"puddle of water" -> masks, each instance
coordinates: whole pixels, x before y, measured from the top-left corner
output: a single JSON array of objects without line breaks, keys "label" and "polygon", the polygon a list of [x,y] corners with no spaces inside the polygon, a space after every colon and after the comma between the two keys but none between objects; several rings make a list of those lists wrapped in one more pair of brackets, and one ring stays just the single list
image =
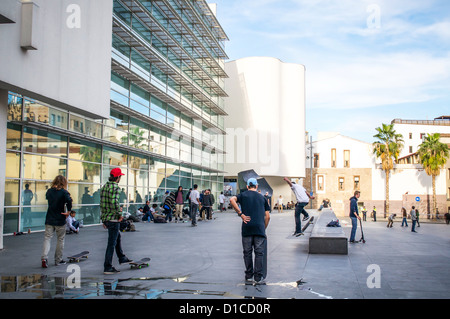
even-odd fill
[{"label": "puddle of water", "polygon": [[[86,299],[95,297],[110,296],[117,296],[125,298],[134,298],[157,299],[161,298],[165,294],[170,294],[210,296],[239,299],[268,299],[264,297],[251,296],[252,288],[246,289],[251,295],[239,295],[224,291],[189,289],[172,289],[168,290],[160,289],[151,289],[150,287],[141,285],[141,282],[164,280],[172,280],[179,283],[200,284],[206,284],[210,285],[212,283],[199,283],[185,282],[190,276],[176,277],[142,277],[121,279],[103,280],[99,278],[83,278],[79,288],[68,288],[67,283],[67,278],[63,277],[55,277],[36,274],[35,275],[17,276],[0,276],[0,294],[5,293],[24,292],[35,293],[37,299]],[[316,295],[321,298],[332,299],[332,297],[314,291],[310,288],[302,285],[306,283],[301,279],[294,282],[285,282],[267,283],[263,286],[244,286],[253,288],[262,294],[265,286],[276,286],[289,289],[306,291]],[[133,282],[133,285],[126,285],[127,282]]]}]

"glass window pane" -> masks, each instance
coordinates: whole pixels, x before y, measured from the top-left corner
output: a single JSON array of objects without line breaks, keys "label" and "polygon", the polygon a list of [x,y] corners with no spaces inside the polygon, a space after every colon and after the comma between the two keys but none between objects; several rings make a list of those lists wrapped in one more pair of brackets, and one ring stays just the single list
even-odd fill
[{"label": "glass window pane", "polygon": [[73,204],[91,205],[100,203],[100,194],[101,184],[93,184],[73,183],[69,183],[69,191],[73,200]]},{"label": "glass window pane", "polygon": [[4,203],[5,206],[18,206],[19,204],[19,180],[8,180],[8,178],[5,182],[5,186]]},{"label": "glass window pane", "polygon": [[14,178],[19,178],[20,170],[20,153],[12,152],[6,152],[6,172],[5,176],[7,177]]},{"label": "glass window pane", "polygon": [[67,166],[67,160],[60,158],[50,157],[39,155],[28,154],[24,154],[23,167],[23,176],[28,179],[50,180],[51,181],[58,175],[66,176]]},{"label": "glass window pane", "polygon": [[18,230],[19,208],[9,208],[7,206],[4,210],[3,233],[6,234],[11,234],[18,231]]},{"label": "glass window pane", "polygon": [[18,125],[13,124],[8,122],[7,125],[7,137],[6,148],[9,149],[16,150],[20,150],[21,142],[21,127]]},{"label": "glass window pane", "polygon": [[75,219],[79,220],[83,220],[83,225],[88,225],[97,224],[101,223],[100,218],[100,214],[101,214],[99,205],[91,205],[87,206],[77,205],[73,205],[72,210],[76,211]]},{"label": "glass window pane", "polygon": [[69,161],[69,172],[68,181],[80,182],[99,183],[101,182],[100,176],[101,170],[101,165],[95,163],[76,161]]},{"label": "glass window pane", "polygon": [[129,170],[128,180],[128,184],[129,186],[140,187],[148,187],[148,171],[134,170]]},{"label": "glass window pane", "polygon": [[102,126],[101,124],[94,121],[88,120],[82,117],[81,117],[71,114],[70,119],[70,125],[69,129],[73,131],[85,134],[91,136],[99,138],[101,138],[101,134]]},{"label": "glass window pane", "polygon": [[63,157],[67,156],[67,137],[45,131],[43,131],[27,127],[24,128],[23,143],[23,150],[27,152],[46,154]]},{"label": "glass window pane", "polygon": [[[103,163],[108,165],[117,166],[126,169],[127,167],[127,163],[128,153],[126,152],[122,152],[122,151],[107,147],[104,147],[103,156]],[[109,173],[108,176],[109,178]]]},{"label": "glass window pane", "polygon": [[15,95],[9,94],[8,97],[8,110],[7,119],[10,121],[21,121],[22,119],[22,106],[23,98]]},{"label": "glass window pane", "polygon": [[27,205],[25,200],[27,199],[29,200],[31,193],[30,195],[29,193],[27,198],[24,194],[24,192],[27,188],[27,184],[28,186],[28,190],[32,191],[33,196],[29,205],[48,205],[48,202],[46,198],[46,193],[48,189],[51,185],[51,182],[40,182],[24,180],[23,183],[23,188],[21,196],[22,196],[22,203],[23,205]]},{"label": "glass window pane", "polygon": [[101,155],[102,155],[101,145],[81,140],[75,138],[71,138],[69,144],[69,158],[79,160],[91,162],[101,163],[102,159]]}]

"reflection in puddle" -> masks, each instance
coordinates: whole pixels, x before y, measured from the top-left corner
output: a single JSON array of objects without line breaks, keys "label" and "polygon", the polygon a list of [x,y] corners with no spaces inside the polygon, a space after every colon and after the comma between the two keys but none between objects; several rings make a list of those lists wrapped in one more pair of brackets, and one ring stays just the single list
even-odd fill
[{"label": "reflection in puddle", "polygon": [[[290,289],[294,291],[306,291],[316,295],[321,298],[332,299],[332,297],[315,292],[304,286],[301,280],[295,282],[277,283],[268,283],[263,286],[254,286],[249,289],[246,286],[244,295],[239,295],[224,291],[189,289],[154,289],[148,286],[148,281],[172,280],[178,283],[201,284],[210,285],[210,283],[201,283],[185,282],[190,276],[176,277],[144,277],[121,279],[117,279],[83,278],[79,288],[68,288],[67,283],[67,278],[63,277],[57,277],[35,274],[36,275],[16,276],[0,276],[0,298],[14,298],[14,294],[19,292],[32,294],[36,299],[80,299],[95,298],[107,296],[116,296],[120,298],[132,298],[159,299],[166,294],[192,295],[241,299],[266,299],[267,297],[251,296],[255,292],[263,292],[265,286],[272,287],[280,287]],[[9,293],[9,295],[3,295],[3,293]]]}]

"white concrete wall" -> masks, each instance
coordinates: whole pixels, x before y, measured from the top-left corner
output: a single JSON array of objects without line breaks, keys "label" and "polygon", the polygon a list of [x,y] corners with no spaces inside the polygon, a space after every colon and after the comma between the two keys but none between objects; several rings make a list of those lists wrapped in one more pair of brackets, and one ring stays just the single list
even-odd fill
[{"label": "white concrete wall", "polygon": [[31,32],[33,44],[37,50],[26,50],[21,47],[22,11],[22,2],[15,0],[1,0],[0,5],[0,12],[16,23],[0,25],[0,88],[11,90],[59,107],[97,118],[109,118],[110,96],[112,21],[112,0],[33,0],[35,4]]},{"label": "white concrete wall", "polygon": [[[426,174],[421,165],[417,164],[404,164],[402,165],[395,165],[395,170],[391,171],[389,179],[389,194],[390,200],[402,200],[402,196],[407,192],[410,194],[427,195],[433,195],[432,182],[432,178]],[[385,185],[386,181],[384,172],[378,164],[373,170],[372,177],[373,177],[372,198],[374,200],[385,200]],[[441,174],[436,179],[436,195],[446,195],[446,177],[445,170],[441,170]]]},{"label": "white concrete wall", "polygon": [[[375,163],[375,158],[372,152],[372,145],[368,143],[352,138],[341,135],[339,133],[327,134],[323,132],[319,132],[317,141],[313,142],[313,149],[312,154],[317,153],[319,154],[319,168],[332,168],[331,163],[332,159],[331,154],[331,149],[336,149],[336,168],[344,168],[344,150],[350,150],[350,168],[371,168]],[[307,161],[306,167],[310,169],[310,161]]]},{"label": "white concrete wall", "polygon": [[225,119],[225,127],[227,131],[226,146],[225,171],[232,176],[243,170],[254,169],[260,176],[280,176],[305,177],[305,66],[297,64],[284,63],[276,58],[264,57],[251,57],[229,62],[225,64],[225,70],[229,77],[225,83],[225,88],[229,96],[225,101],[225,109],[229,115]]}]

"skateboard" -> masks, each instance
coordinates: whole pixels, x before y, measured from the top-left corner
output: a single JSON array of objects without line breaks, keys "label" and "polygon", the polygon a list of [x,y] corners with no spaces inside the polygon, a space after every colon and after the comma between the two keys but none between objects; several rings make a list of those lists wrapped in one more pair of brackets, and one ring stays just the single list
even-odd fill
[{"label": "skateboard", "polygon": [[132,269],[135,268],[136,268],[140,269],[144,267],[148,267],[149,265],[149,263],[148,262],[152,259],[148,258],[142,258],[142,259],[138,261],[134,261],[129,263]]},{"label": "skateboard", "polygon": [[314,216],[311,216],[307,223],[303,226],[302,231],[302,233],[305,231],[314,220]]},{"label": "skateboard", "polygon": [[68,256],[69,262],[79,262],[81,258],[83,258],[87,259],[88,257],[89,251],[84,251],[80,253],[72,256]]}]

